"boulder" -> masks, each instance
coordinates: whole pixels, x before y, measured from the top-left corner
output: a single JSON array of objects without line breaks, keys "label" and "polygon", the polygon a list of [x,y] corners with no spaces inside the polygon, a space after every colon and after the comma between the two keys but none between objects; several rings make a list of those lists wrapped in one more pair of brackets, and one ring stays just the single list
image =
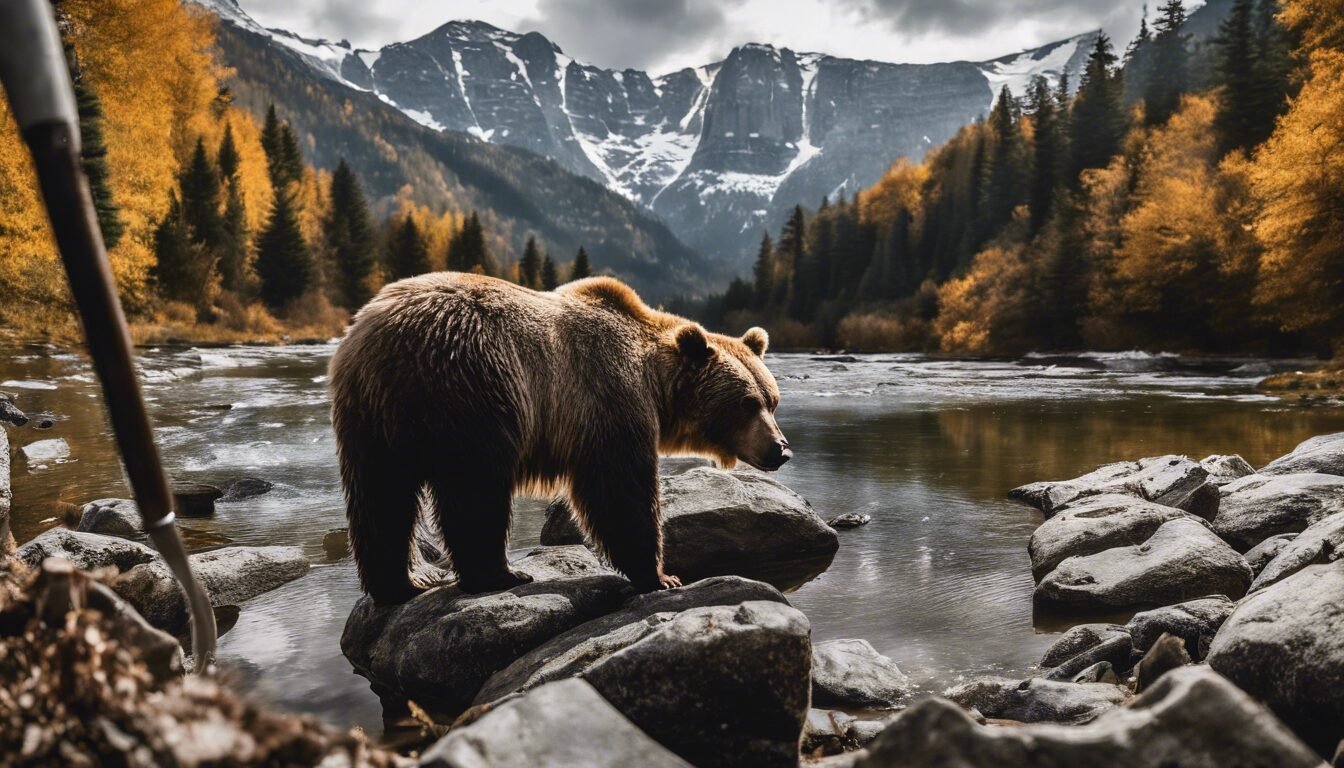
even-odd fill
[{"label": "boulder", "polygon": [[1004,678],[982,678],[949,688],[942,695],[969,710],[973,708],[988,718],[1013,720],[1028,723],[1046,722],[1079,724],[1093,720],[1103,713],[1123,703],[1129,695],[1125,689],[1106,683],[1080,683],[1053,681],[1041,678],[1034,678],[1023,681]]},{"label": "boulder", "polygon": [[1252,584],[1249,591],[1256,592],[1282,580],[1310,565],[1331,563],[1344,557],[1344,514],[1337,514],[1315,523],[1282,547],[1278,554],[1263,569]]},{"label": "boulder", "polygon": [[1091,555],[1114,547],[1138,545],[1149,539],[1154,532],[1165,523],[1177,519],[1201,520],[1177,508],[1156,504],[1132,496],[1117,494],[1105,494],[1080,499],[1067,505],[1047,520],[1033,532],[1028,547],[1034,577],[1038,582],[1068,557]]},{"label": "boulder", "polygon": [[1163,676],[1169,672],[1182,668],[1193,662],[1182,639],[1164,632],[1152,645],[1134,667],[1135,693],[1141,693],[1151,687]]},{"label": "boulder", "polygon": [[883,708],[896,706],[909,698],[913,692],[909,679],[890,658],[878,653],[866,639],[840,639],[814,644],[812,651],[812,703],[824,707]]},{"label": "boulder", "polygon": [[1125,628],[1116,624],[1092,623],[1073,626],[1059,637],[1046,652],[1039,664],[1043,667],[1054,667],[1118,635],[1127,635]]},{"label": "boulder", "polygon": [[1208,668],[1190,667],[1171,672],[1127,706],[1114,708],[1081,727],[1044,724],[1007,728],[979,725],[958,706],[937,697],[917,702],[896,718],[852,764],[858,768],[946,768],[950,766],[994,766],[998,768],[1199,768],[1319,768],[1321,759],[1261,705]]},{"label": "boulder", "polygon": [[[213,606],[234,605],[280,586],[305,574],[310,566],[300,547],[273,546],[269,547],[228,547],[188,556],[192,569],[207,591]],[[184,635],[190,627],[185,599],[178,583],[166,564],[156,557],[153,561],[130,568],[115,583],[115,590],[153,625],[176,635]]]},{"label": "boulder", "polygon": [[1248,476],[1222,487],[1223,498],[1218,515],[1213,522],[1214,531],[1240,551],[1247,551],[1272,535],[1300,532],[1321,519],[1344,511],[1344,476],[1329,474],[1310,473],[1273,476],[1260,474]]},{"label": "boulder", "polygon": [[1113,685],[1121,685],[1121,681],[1112,664],[1107,661],[1101,661],[1093,665],[1085,668],[1072,677],[1070,681],[1076,683],[1105,683]]},{"label": "boulder", "polygon": [[1292,532],[1269,537],[1253,547],[1244,554],[1247,561],[1257,575],[1292,541],[1299,535]]},{"label": "boulder", "polygon": [[86,584],[86,598],[88,607],[98,610],[111,622],[119,641],[132,648],[157,682],[162,683],[180,676],[183,672],[183,653],[181,645],[173,635],[155,628],[137,611],[110,588],[100,582],[89,580]]},{"label": "boulder", "polygon": [[1344,559],[1327,564],[1311,565],[1245,598],[1222,625],[1212,643],[1207,659],[1208,665],[1269,706],[1306,741],[1326,756],[1344,736],[1344,622]]},{"label": "boulder", "polygon": [[[491,676],[476,695],[473,705],[484,705],[553,680],[580,675],[593,664],[641,640],[682,612],[690,609],[720,605],[734,605],[749,601],[772,601],[786,604],[786,598],[770,585],[737,577],[726,576],[707,579],[681,588],[636,595],[626,600],[614,611],[561,633],[519,657],[505,668]],[[590,557],[585,549],[575,546],[575,551]]]},{"label": "boulder", "polygon": [[1165,632],[1183,640],[1191,658],[1197,661],[1205,657],[1210,643],[1219,628],[1235,607],[1235,603],[1223,595],[1217,595],[1137,613],[1125,627],[1133,641],[1134,650],[1145,653]]},{"label": "boulder", "polygon": [[1102,642],[1059,664],[1046,675],[1046,679],[1056,681],[1068,681],[1079,682],[1078,677],[1086,670],[1102,665],[1109,669],[1126,672],[1132,667],[1131,656],[1134,647],[1131,637],[1126,633],[1116,633]]},{"label": "boulder", "polygon": [[69,459],[71,455],[71,450],[65,438],[55,438],[32,442],[20,448],[20,453],[29,467],[34,468],[44,467],[52,463],[60,463]]},{"label": "boulder", "polygon": [[1066,559],[1037,585],[1036,599],[1046,604],[1092,609],[1165,605],[1217,593],[1240,599],[1253,579],[1250,568],[1242,557],[1200,523],[1189,519],[1179,519],[1166,522],[1142,545],[1115,548],[1091,555]]},{"label": "boulder", "polygon": [[1216,488],[1208,482],[1208,471],[1198,463],[1182,456],[1160,456],[1141,459],[1135,462],[1120,462],[1106,465],[1072,480],[1038,482],[1016,488],[1009,492],[1009,497],[1029,504],[1043,511],[1048,518],[1065,505],[1084,497],[1105,494],[1123,494],[1177,508],[1210,520],[1216,512],[1218,501]]},{"label": "boulder", "polygon": [[[806,500],[770,477],[753,470],[727,471],[709,468],[693,468],[679,475],[661,478],[665,571],[680,577],[685,583],[717,575],[737,575],[768,582],[785,591],[799,586],[827,569],[839,546],[837,533],[819,517]],[[566,502],[552,503],[540,540],[547,545],[580,541]]]},{"label": "boulder", "polygon": [[639,641],[589,667],[583,677],[638,727],[692,764],[706,768],[743,765],[797,767],[800,735],[809,706],[810,626],[805,616],[794,608],[774,601],[749,601],[736,606],[716,606],[686,610]]},{"label": "boulder", "polygon": [[0,423],[6,423],[17,427],[21,427],[27,424],[29,420],[27,415],[15,405],[7,395],[0,394]]},{"label": "boulder", "polygon": [[[513,564],[514,569],[533,575],[534,581],[506,591],[482,594],[465,594],[454,585],[436,587],[401,605],[379,606],[366,596],[357,602],[346,623],[340,642],[342,651],[358,673],[369,679],[380,692],[412,701],[435,716],[450,719],[465,710],[487,679],[534,648],[578,625],[616,609],[631,592],[628,581],[601,565],[584,547],[542,547]],[[539,577],[564,569],[570,575],[554,580]],[[583,569],[572,567],[581,559]],[[556,568],[557,559],[567,564]]]},{"label": "boulder", "polygon": [[652,768],[690,768],[689,764],[641,732],[587,683],[575,678],[547,684],[497,707],[469,725],[452,730],[424,753],[418,764],[424,768],[514,768],[520,766],[554,766],[558,768],[625,768],[629,766],[648,766]]},{"label": "boulder", "polygon": [[805,757],[818,757],[839,754],[859,749],[873,740],[889,723],[890,719],[865,719],[839,710],[812,708],[808,712],[804,726],[800,750]]},{"label": "boulder", "polygon": [[81,532],[93,533],[124,538],[140,538],[143,534],[142,526],[143,522],[134,500],[124,499],[108,498],[90,502],[81,508],[77,530]]},{"label": "boulder", "polygon": [[1344,475],[1344,432],[1313,437],[1301,443],[1289,453],[1271,462],[1260,470],[1261,475],[1282,475],[1300,473],[1312,473]]},{"label": "boulder", "polygon": [[1230,455],[1211,455],[1202,460],[1200,464],[1208,473],[1208,482],[1220,487],[1238,479],[1255,473],[1254,467],[1238,454]]},{"label": "boulder", "polygon": [[32,567],[37,567],[46,557],[60,557],[69,560],[79,569],[88,570],[112,566],[119,571],[125,571],[138,565],[152,562],[159,558],[157,552],[149,547],[133,541],[99,534],[73,531],[63,528],[48,529],[17,549],[19,558]]},{"label": "boulder", "polygon": [[838,530],[854,528],[865,525],[871,521],[871,516],[866,514],[858,513],[847,513],[835,517],[827,521],[827,525]]},{"label": "boulder", "polygon": [[268,493],[274,487],[272,483],[262,479],[251,477],[245,477],[232,482],[225,488],[222,496],[217,499],[218,503],[232,503]]},{"label": "boulder", "polygon": [[215,502],[224,496],[224,492],[215,486],[196,482],[173,482],[172,491],[174,502],[174,509],[180,517],[209,517],[215,513]]}]

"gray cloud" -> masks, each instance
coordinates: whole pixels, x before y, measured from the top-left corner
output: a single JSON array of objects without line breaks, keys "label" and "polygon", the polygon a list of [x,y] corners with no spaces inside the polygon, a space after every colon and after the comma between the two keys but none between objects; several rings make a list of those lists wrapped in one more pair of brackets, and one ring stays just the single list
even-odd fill
[{"label": "gray cloud", "polygon": [[523,20],[524,27],[538,30],[557,43],[569,54],[581,60],[602,66],[620,68],[647,68],[657,65],[675,51],[716,43],[738,31],[727,29],[726,8],[739,4],[742,0],[540,0],[537,17]]},{"label": "gray cloud", "polygon": [[884,23],[894,30],[906,35],[936,33],[959,37],[973,37],[1008,26],[1022,19],[1035,19],[1050,27],[1082,29],[1100,27],[1129,16],[1138,17],[1139,5],[1134,2],[1131,10],[1126,3],[1112,0],[841,0],[842,4],[859,11],[871,22]]}]

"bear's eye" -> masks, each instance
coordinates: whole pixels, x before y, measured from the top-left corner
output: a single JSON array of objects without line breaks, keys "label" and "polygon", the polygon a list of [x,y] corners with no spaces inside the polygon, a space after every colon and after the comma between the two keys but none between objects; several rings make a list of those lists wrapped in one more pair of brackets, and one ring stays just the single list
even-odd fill
[{"label": "bear's eye", "polygon": [[748,396],[742,399],[740,406],[744,412],[754,413],[760,410],[764,406],[757,398]]}]

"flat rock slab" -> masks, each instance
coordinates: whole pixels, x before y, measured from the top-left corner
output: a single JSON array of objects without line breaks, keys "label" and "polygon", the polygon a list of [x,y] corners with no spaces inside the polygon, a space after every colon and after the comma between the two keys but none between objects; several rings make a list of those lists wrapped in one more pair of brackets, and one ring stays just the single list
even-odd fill
[{"label": "flat rock slab", "polygon": [[120,538],[92,533],[72,531],[64,528],[54,528],[43,532],[17,549],[19,558],[32,567],[37,567],[46,557],[61,557],[71,561],[78,569],[89,570],[111,566],[120,571],[125,571],[138,565],[152,562],[158,559],[158,553],[146,545]]},{"label": "flat rock slab", "polygon": [[1232,612],[1236,604],[1225,596],[1219,595],[1137,613],[1126,626],[1136,651],[1147,652],[1165,632],[1184,641],[1187,652],[1193,660],[1198,661],[1205,657],[1212,639],[1221,625]]},{"label": "flat rock slab", "polygon": [[1324,518],[1344,511],[1344,475],[1308,473],[1272,476],[1260,474],[1245,477],[1223,487],[1220,509],[1213,521],[1214,531],[1240,551],[1247,551],[1269,537],[1284,533],[1297,533]]},{"label": "flat rock slab", "polygon": [[587,683],[576,678],[546,684],[518,698],[502,704],[471,724],[451,731],[424,753],[418,764],[424,768],[517,768],[523,766],[552,766],[556,768],[626,768],[637,765],[652,768],[691,768],[689,764],[643,733]]},{"label": "flat rock slab", "polygon": [[1277,583],[1310,565],[1333,563],[1344,556],[1344,514],[1337,514],[1315,523],[1283,546],[1275,557],[1263,569],[1251,586],[1250,592],[1255,592]]},{"label": "flat rock slab", "polygon": [[1220,487],[1238,479],[1255,473],[1254,467],[1242,457],[1236,454],[1230,455],[1211,455],[1202,460],[1200,464],[1208,473],[1208,482]]},{"label": "flat rock slab", "polygon": [[244,477],[230,483],[225,489],[222,496],[217,499],[218,503],[231,503],[240,501],[266,494],[274,488],[273,483],[263,479],[251,477]]},{"label": "flat rock slab", "polygon": [[893,707],[909,699],[912,694],[912,687],[908,678],[891,659],[877,652],[866,639],[840,639],[814,644],[812,651],[812,703],[822,707],[885,708]]},{"label": "flat rock slab", "polygon": [[133,500],[109,498],[96,500],[84,505],[81,509],[77,531],[131,539],[143,536],[142,521],[137,506]]},{"label": "flat rock slab", "polygon": [[1050,605],[1088,609],[1166,605],[1215,594],[1238,598],[1244,595],[1252,580],[1251,568],[1240,555],[1200,523],[1185,518],[1164,523],[1145,543],[1135,546],[1114,548],[1091,555],[1066,559],[1038,584],[1035,593],[1037,600]]},{"label": "flat rock slab", "polygon": [[1029,504],[1041,510],[1048,518],[1066,505],[1084,497],[1106,494],[1123,494],[1178,508],[1209,520],[1217,511],[1218,499],[1217,488],[1208,482],[1209,470],[1186,457],[1170,455],[1104,465],[1091,472],[1071,480],[1036,482],[1009,491],[1009,497]]},{"label": "flat rock slab", "polygon": [[1133,496],[1118,494],[1105,494],[1082,498],[1067,505],[1047,520],[1033,532],[1028,547],[1034,577],[1038,582],[1068,557],[1091,555],[1114,547],[1138,545],[1148,540],[1157,529],[1167,522],[1178,519],[1202,520],[1176,508],[1152,503]]},{"label": "flat rock slab", "polygon": [[[712,468],[692,468],[682,474],[661,478],[665,570],[687,582],[719,575],[735,575],[765,581],[783,590],[793,589],[826,570],[839,547],[838,534],[820,518],[807,501],[772,478],[753,470],[726,471]],[[582,540],[564,501],[550,506],[541,538],[543,544],[575,543]]]},{"label": "flat rock slab", "polygon": [[[207,591],[212,605],[217,607],[235,605],[305,575],[311,566],[301,547],[227,547],[188,556],[192,569]],[[124,573],[115,584],[115,590],[132,605],[153,625],[180,637],[189,629],[187,605],[177,581],[165,563],[157,558],[151,562],[137,565]]]},{"label": "flat rock slab", "polygon": [[1041,667],[1054,667],[1114,637],[1128,634],[1126,628],[1118,624],[1100,623],[1089,623],[1073,626],[1062,634],[1045,653],[1040,663]]},{"label": "flat rock slab", "polygon": [[[571,628],[614,610],[632,593],[628,581],[603,566],[583,547],[542,547],[513,564],[516,569],[531,573],[536,581],[501,592],[466,595],[456,585],[434,588],[401,605],[379,607],[366,595],[357,602],[348,619],[341,640],[341,650],[357,670],[381,690],[410,700],[441,719],[451,720],[467,708],[486,680],[531,650]],[[566,571],[571,575],[554,579],[538,578],[538,574]],[[575,561],[582,559],[586,568],[575,568]]]},{"label": "flat rock slab", "polygon": [[1079,724],[1094,720],[1103,713],[1120,705],[1130,696],[1127,690],[1105,683],[1074,683],[1035,678],[1024,681],[1002,678],[982,678],[949,688],[942,695],[967,709],[974,708],[986,717],[1012,720],[1028,723],[1046,722]]},{"label": "flat rock slab", "polygon": [[72,453],[69,445],[63,437],[32,442],[20,448],[20,452],[30,469],[43,467],[55,463],[62,463],[70,459]]},{"label": "flat rock slab", "polygon": [[1208,668],[1190,667],[1170,672],[1127,706],[1114,708],[1087,724],[1075,726],[1040,724],[1009,728],[979,725],[955,704],[935,697],[919,701],[899,716],[849,765],[859,768],[947,768],[951,766],[993,766],[997,768],[1222,768],[1237,766],[1244,768],[1320,768],[1321,759],[1260,704]]},{"label": "flat rock slab", "polygon": [[1312,565],[1245,598],[1223,624],[1214,639],[1207,659],[1209,666],[1264,703],[1323,755],[1331,755],[1344,734],[1344,618],[1344,559],[1322,565]]},{"label": "flat rock slab", "polygon": [[1315,473],[1344,475],[1344,432],[1313,437],[1298,445],[1293,451],[1271,462],[1260,470],[1261,475],[1281,475],[1297,473]]}]

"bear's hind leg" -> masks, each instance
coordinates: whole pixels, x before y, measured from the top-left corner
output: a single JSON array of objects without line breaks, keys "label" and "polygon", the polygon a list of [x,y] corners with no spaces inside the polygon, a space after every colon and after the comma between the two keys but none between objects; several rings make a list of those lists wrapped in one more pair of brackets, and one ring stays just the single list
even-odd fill
[{"label": "bear's hind leg", "polygon": [[440,531],[451,558],[461,591],[473,593],[505,590],[532,581],[532,576],[511,570],[507,556],[512,509],[512,479],[487,470],[469,472],[456,466],[453,471],[434,480],[432,486]]},{"label": "bear's hind leg", "polygon": [[350,542],[363,588],[380,606],[404,603],[424,591],[413,584],[409,576],[410,553],[414,528],[419,510],[419,496],[422,485],[415,476],[382,453],[371,451],[355,458],[343,445],[342,466],[346,489]]}]

